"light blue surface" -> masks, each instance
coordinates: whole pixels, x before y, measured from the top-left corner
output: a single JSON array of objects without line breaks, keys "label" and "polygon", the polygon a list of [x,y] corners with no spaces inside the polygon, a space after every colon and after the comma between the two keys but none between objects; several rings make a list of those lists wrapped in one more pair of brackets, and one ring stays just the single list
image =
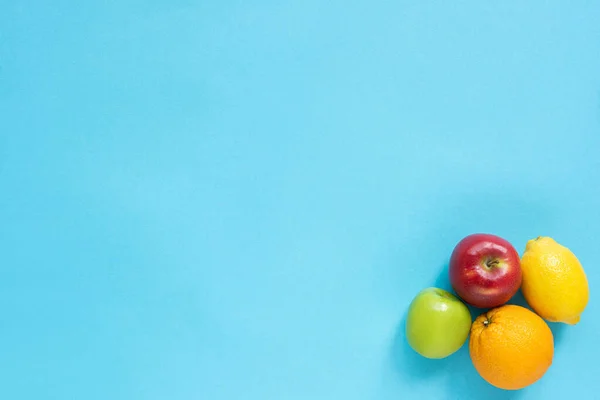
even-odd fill
[{"label": "light blue surface", "polygon": [[[600,2],[514,1],[501,2],[357,1],[88,1],[0,1],[0,399],[170,400],[539,399],[594,398],[598,394],[600,312],[596,294],[599,290],[600,103]],[[414,355],[405,344],[401,324],[411,298],[430,284],[448,288],[444,268],[455,242],[476,230],[502,235],[522,251],[527,239],[548,234],[573,249],[587,269],[592,298],[579,326],[558,329],[554,364],[540,383],[515,394],[494,389],[476,375],[466,347],[445,361],[426,361]]]}]

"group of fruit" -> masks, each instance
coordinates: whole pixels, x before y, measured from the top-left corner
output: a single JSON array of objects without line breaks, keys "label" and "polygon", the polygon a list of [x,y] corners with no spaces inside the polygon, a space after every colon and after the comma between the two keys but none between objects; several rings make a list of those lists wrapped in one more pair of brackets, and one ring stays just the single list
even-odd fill
[{"label": "group of fruit", "polygon": [[[483,234],[473,234],[460,241],[451,255],[449,267],[450,282],[458,297],[440,288],[426,288],[411,301],[406,322],[406,335],[409,345],[418,353],[427,358],[444,358],[456,352],[466,341],[470,333],[469,351],[474,367],[484,380],[501,389],[512,390],[521,389],[539,380],[546,372],[552,363],[554,352],[554,341],[552,332],[544,320],[572,325],[578,323],[588,301],[589,289],[585,273],[577,257],[567,248],[548,237],[541,237],[528,241],[522,258],[509,242],[495,235]],[[516,305],[505,305],[520,288],[528,304],[533,310]],[[472,322],[469,310],[463,301],[475,307],[487,309]]]}]

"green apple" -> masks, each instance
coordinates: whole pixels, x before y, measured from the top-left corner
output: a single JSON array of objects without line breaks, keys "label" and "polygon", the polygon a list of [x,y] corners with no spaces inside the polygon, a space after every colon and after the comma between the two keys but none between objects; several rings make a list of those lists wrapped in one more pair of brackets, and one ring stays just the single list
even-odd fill
[{"label": "green apple", "polygon": [[465,342],[469,334],[471,325],[471,315],[466,305],[454,295],[442,289],[430,287],[425,289],[418,293],[411,303],[408,312],[406,323],[406,337],[410,346],[418,353],[425,357],[435,359],[444,358],[456,352]]}]

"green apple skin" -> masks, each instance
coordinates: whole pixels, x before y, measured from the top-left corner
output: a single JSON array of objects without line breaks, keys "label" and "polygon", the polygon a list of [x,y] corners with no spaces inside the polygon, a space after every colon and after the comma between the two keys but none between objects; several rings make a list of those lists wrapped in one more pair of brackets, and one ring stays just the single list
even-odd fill
[{"label": "green apple skin", "polygon": [[426,358],[435,359],[445,358],[457,351],[465,342],[469,334],[471,325],[471,315],[466,305],[454,295],[442,289],[430,287],[423,290],[416,295],[409,307],[406,323],[406,337],[409,344],[415,351]]}]

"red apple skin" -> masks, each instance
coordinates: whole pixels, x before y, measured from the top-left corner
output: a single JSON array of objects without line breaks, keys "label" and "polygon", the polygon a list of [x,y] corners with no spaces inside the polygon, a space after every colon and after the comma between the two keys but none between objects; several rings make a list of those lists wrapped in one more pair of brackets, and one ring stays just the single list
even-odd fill
[{"label": "red apple skin", "polygon": [[503,238],[494,235],[478,233],[470,235],[461,240],[455,247],[451,256],[449,267],[450,282],[456,293],[467,303],[478,308],[493,308],[505,304],[520,288],[522,277],[519,255],[513,246]]}]

